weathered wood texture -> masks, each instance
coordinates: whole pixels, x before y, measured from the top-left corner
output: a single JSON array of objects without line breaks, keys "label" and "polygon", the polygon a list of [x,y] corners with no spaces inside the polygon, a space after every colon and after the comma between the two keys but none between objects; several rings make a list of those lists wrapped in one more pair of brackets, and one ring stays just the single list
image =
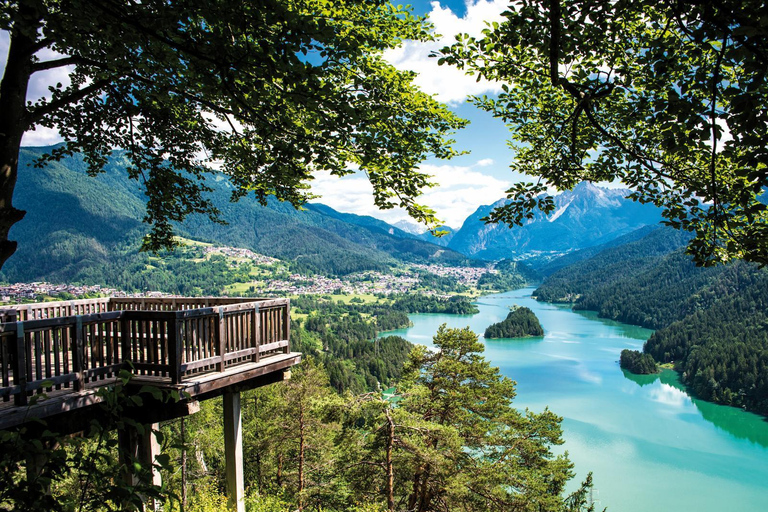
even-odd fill
[{"label": "weathered wood texture", "polygon": [[13,399],[17,406],[26,406],[31,396],[69,388],[80,392],[87,384],[115,378],[123,368],[139,376],[167,378],[172,384],[208,372],[221,372],[232,366],[259,360],[273,354],[287,354],[289,350],[289,299],[211,298],[106,298],[21,305],[0,310],[0,400],[7,402]]}]

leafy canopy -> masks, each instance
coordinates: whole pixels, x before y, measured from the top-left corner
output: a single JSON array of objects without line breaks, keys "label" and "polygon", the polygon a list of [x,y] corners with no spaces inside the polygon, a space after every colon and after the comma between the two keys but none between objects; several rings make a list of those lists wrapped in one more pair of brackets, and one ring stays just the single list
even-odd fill
[{"label": "leafy canopy", "polygon": [[[0,105],[22,104],[20,110],[7,107],[0,147],[0,166],[13,172],[22,133],[36,125],[58,129],[67,142],[49,155],[51,160],[81,151],[91,174],[100,173],[114,147],[128,150],[127,170],[132,177],[143,181],[148,202],[146,220],[152,227],[144,246],[152,250],[173,245],[172,224],[192,213],[217,214],[204,194],[211,186],[229,186],[217,178],[204,181],[214,163],[233,187],[233,199],[252,190],[263,203],[270,194],[298,206],[310,197],[309,182],[317,170],[341,176],[357,168],[368,174],[376,203],[381,208],[403,207],[416,219],[435,226],[434,212],[414,201],[430,179],[415,167],[429,155],[447,159],[456,154],[447,135],[465,123],[412,84],[413,73],[398,71],[382,59],[382,52],[406,39],[429,40],[429,25],[406,8],[381,0],[277,0],[233,2],[209,0],[123,2],[115,0],[5,0],[0,3],[0,29],[10,33],[10,49],[0,91]],[[49,97],[24,104],[27,81],[36,73],[57,68],[68,73],[71,85],[52,84]],[[0,182],[3,198],[12,193],[14,179]],[[61,56],[44,59],[52,50]]]},{"label": "leafy canopy", "polygon": [[551,197],[545,194],[547,184],[563,191],[582,181],[619,181],[632,189],[632,199],[662,207],[666,224],[695,233],[688,249],[698,264],[710,265],[736,258],[768,264],[768,209],[759,197],[768,183],[768,153],[765,142],[768,131],[768,112],[765,108],[768,91],[768,29],[765,24],[768,7],[756,0],[707,2],[635,0],[524,0],[510,4],[503,23],[492,23],[480,39],[462,35],[452,47],[443,49],[440,59],[482,77],[501,82],[503,91],[496,98],[476,97],[474,103],[508,123],[517,153],[512,170],[539,178],[535,183],[517,184],[507,191],[509,203],[493,212],[487,220],[519,225],[539,208],[549,214],[555,208]]}]

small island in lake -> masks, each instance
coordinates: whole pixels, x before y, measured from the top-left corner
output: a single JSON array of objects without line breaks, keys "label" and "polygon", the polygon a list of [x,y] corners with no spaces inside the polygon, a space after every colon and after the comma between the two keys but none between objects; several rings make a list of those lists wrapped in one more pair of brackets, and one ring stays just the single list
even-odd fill
[{"label": "small island in lake", "polygon": [[511,338],[534,337],[543,336],[544,332],[538,319],[531,309],[524,307],[518,307],[509,313],[506,319],[499,323],[493,324],[486,329],[484,337],[488,339],[499,338]]},{"label": "small island in lake", "polygon": [[650,354],[644,353],[635,350],[625,349],[621,351],[620,362],[621,369],[625,369],[634,374],[652,374],[660,372],[654,359]]}]

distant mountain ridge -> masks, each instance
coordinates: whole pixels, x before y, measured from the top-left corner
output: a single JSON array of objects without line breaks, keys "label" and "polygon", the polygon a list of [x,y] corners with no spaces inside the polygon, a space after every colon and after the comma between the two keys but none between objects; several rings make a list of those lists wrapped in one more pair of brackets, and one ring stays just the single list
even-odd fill
[{"label": "distant mountain ridge", "polygon": [[486,216],[495,208],[504,204],[506,200],[502,199],[491,205],[482,206],[469,216],[449,242],[448,248],[472,257],[493,260],[505,258],[525,259],[546,261],[550,258],[575,250],[601,245],[645,226],[659,223],[661,219],[660,209],[653,206],[637,203],[627,198],[629,191],[618,189],[605,189],[584,181],[573,189],[554,196],[555,211],[548,217],[540,213],[523,225],[510,228],[500,224],[486,224],[479,219]]},{"label": "distant mountain ridge", "polygon": [[[17,207],[28,212],[26,217],[13,228],[10,238],[19,241],[18,252],[4,265],[3,274],[7,280],[24,281],[47,279],[65,283],[80,278],[97,265],[106,265],[129,253],[135,254],[147,227],[141,221],[145,213],[144,196],[140,185],[126,176],[124,152],[117,151],[110,157],[104,173],[95,177],[87,176],[82,159],[77,155],[38,169],[29,165],[50,147],[26,147],[21,150],[18,181],[14,199]],[[179,228],[179,234],[188,238],[250,249],[260,253],[290,261],[311,271],[339,275],[370,269],[382,270],[397,260],[452,263],[465,262],[468,258],[460,253],[426,242],[376,219],[341,213],[322,205],[308,204],[305,211],[297,211],[289,204],[272,201],[264,208],[250,195],[235,203],[228,202],[232,186],[219,182],[211,196],[227,225],[219,225],[200,215],[190,216]],[[218,182],[224,178],[213,176]]]}]

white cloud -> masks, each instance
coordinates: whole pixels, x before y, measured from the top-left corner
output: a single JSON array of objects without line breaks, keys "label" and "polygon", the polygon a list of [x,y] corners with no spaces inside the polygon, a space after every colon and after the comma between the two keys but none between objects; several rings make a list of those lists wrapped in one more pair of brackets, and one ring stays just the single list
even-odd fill
[{"label": "white cloud", "polygon": [[692,404],[691,398],[684,392],[674,387],[667,384],[660,384],[660,386],[652,388],[649,393],[650,398],[653,400],[672,407],[683,408]]},{"label": "white cloud", "polygon": [[488,93],[498,93],[501,85],[484,80],[477,81],[476,77],[466,75],[463,71],[448,65],[438,66],[437,59],[428,57],[431,53],[455,42],[455,34],[464,33],[479,37],[487,22],[503,20],[500,15],[508,6],[509,0],[467,0],[467,11],[464,17],[460,18],[447,7],[442,7],[438,1],[432,2],[432,9],[428,17],[435,27],[434,32],[441,36],[434,42],[419,42],[409,41],[399,48],[385,53],[386,59],[399,69],[419,72],[415,82],[426,93],[435,95],[439,101],[451,104],[458,104],[464,101],[468,95],[478,95]]},{"label": "white cloud", "polygon": [[[475,211],[479,205],[492,203],[503,196],[503,192],[510,186],[510,182],[504,181],[474,170],[474,167],[490,165],[489,159],[484,159],[471,166],[439,165],[421,165],[421,171],[431,175],[436,186],[425,190],[418,202],[435,210],[438,217],[451,227],[459,228],[467,217]],[[391,223],[409,218],[403,209],[379,210],[373,203],[372,188],[366,177],[359,173],[339,179],[326,173],[320,173],[312,183],[312,192],[321,196],[317,201],[343,212],[373,216]]]}]

